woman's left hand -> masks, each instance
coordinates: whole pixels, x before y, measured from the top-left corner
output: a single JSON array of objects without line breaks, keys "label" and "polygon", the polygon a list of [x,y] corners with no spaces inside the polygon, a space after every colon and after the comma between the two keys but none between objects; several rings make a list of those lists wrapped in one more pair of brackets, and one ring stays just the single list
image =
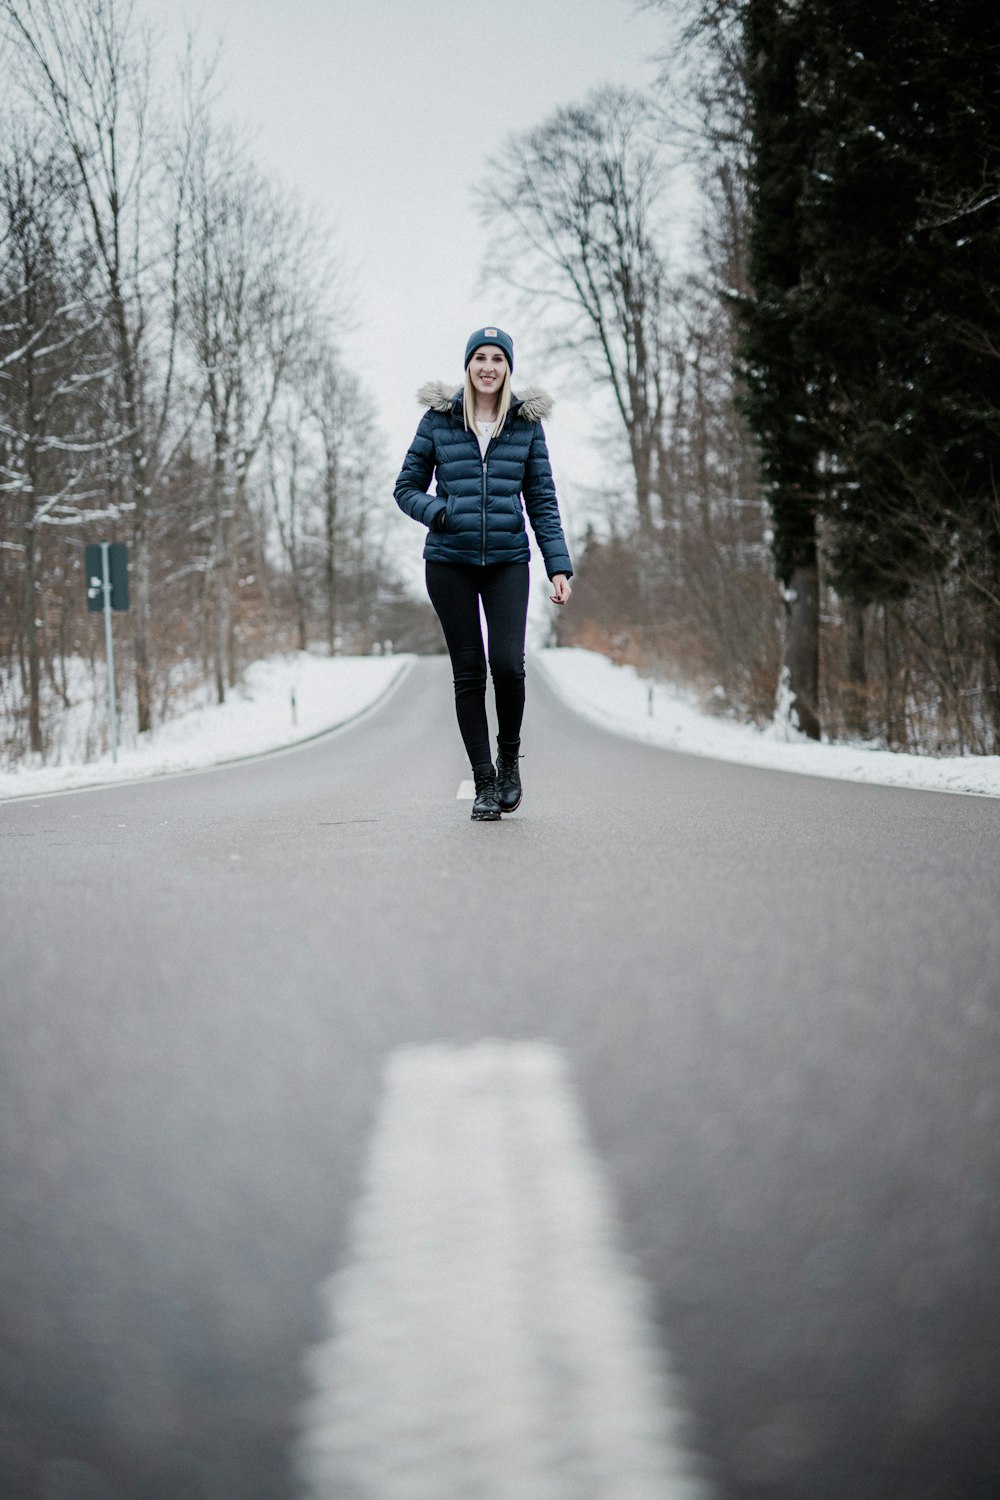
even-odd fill
[{"label": "woman's left hand", "polygon": [[550,597],[552,603],[559,605],[567,604],[571,593],[571,589],[568,577],[561,573],[553,576],[551,582],[555,591]]}]

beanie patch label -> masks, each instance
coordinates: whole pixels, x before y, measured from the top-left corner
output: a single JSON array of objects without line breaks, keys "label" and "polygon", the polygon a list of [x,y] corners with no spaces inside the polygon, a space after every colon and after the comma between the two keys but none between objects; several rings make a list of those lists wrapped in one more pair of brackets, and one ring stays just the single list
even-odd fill
[{"label": "beanie patch label", "polygon": [[496,336],[498,331],[496,328],[484,328],[484,334],[488,336]]}]

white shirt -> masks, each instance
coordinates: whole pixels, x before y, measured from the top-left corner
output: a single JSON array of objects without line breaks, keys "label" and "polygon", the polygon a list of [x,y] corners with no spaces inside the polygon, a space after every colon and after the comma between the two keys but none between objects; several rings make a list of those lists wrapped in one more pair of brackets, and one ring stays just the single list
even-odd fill
[{"label": "white shirt", "polygon": [[477,436],[481,452],[481,456],[485,460],[486,451],[495,427],[495,422],[483,422],[476,419]]}]

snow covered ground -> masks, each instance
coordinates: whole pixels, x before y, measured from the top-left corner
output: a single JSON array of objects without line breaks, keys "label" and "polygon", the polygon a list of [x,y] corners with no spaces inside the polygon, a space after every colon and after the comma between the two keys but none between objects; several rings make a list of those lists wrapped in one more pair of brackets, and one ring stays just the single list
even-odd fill
[{"label": "snow covered ground", "polygon": [[[117,766],[108,753],[87,762],[79,749],[85,735],[66,732],[59,765],[26,765],[0,772],[0,800],[201,768],[288,746],[342,725],[369,709],[413,663],[413,656],[331,658],[300,653],[261,660],[248,669],[244,686],[225,703],[192,709],[120,748]],[[534,652],[532,661],[568,705],[602,727],[649,744],[723,760],[800,773],[924,789],[1000,796],[1000,757],[925,757],[891,752],[859,744],[817,744],[773,726],[763,731],[705,713],[693,694],[671,684],[650,682],[629,666],[617,666],[602,655],[579,648],[547,648]],[[78,704],[81,719],[94,717],[92,702]]]},{"label": "snow covered ground", "polygon": [[[166,722],[134,743],[120,746],[117,765],[112,763],[110,752],[88,762],[73,754],[74,737],[70,735],[59,765],[26,765],[0,772],[0,800],[200,768],[288,746],[348,722],[372,706],[413,663],[413,656],[330,657],[296,653],[268,658],[253,664],[246,672],[244,684],[223,704],[196,708]],[[89,702],[77,704],[81,717],[93,715],[93,705]]]},{"label": "snow covered ground", "polygon": [[775,725],[763,730],[714,716],[699,708],[695,695],[673,685],[642,678],[632,666],[617,666],[601,654],[578,648],[549,648],[538,651],[533,659],[559,696],[591,721],[617,733],[658,746],[722,760],[811,775],[923,789],[1000,796],[1000,756],[932,758],[883,750],[862,744],[818,744]]}]

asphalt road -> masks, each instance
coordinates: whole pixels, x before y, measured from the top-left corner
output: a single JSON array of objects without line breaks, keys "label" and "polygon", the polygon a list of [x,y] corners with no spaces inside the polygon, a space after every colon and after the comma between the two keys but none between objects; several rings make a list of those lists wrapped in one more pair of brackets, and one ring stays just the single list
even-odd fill
[{"label": "asphalt road", "polygon": [[358,726],[302,749],[214,772],[0,806],[3,931],[0,1127],[0,1497],[10,1500],[282,1500],[296,1493],[290,1456],[304,1390],[303,1353],[322,1336],[319,1286],[341,1260],[386,1056],[403,1043],[548,1038],[567,1058],[634,1262],[654,1292],[657,1328],[684,1390],[692,1440],[719,1500],[998,1500],[1000,1486],[1000,801],[838,783],[688,758],[619,740],[579,721],[530,676],[522,810],[497,825],[471,824],[445,661],[421,662],[388,702]]}]

